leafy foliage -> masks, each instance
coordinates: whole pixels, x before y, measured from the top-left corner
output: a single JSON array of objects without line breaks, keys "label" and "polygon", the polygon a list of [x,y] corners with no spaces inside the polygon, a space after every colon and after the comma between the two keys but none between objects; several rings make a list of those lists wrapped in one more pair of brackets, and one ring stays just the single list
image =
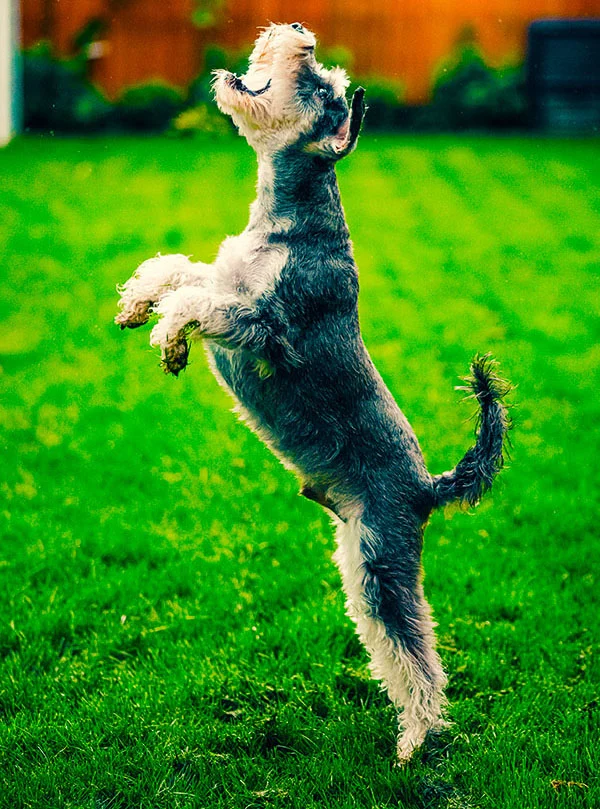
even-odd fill
[{"label": "leafy foliage", "polygon": [[[25,77],[25,124],[28,129],[36,131],[77,132],[112,131],[146,131],[163,132],[172,127],[173,131],[188,134],[199,131],[222,134],[232,129],[231,122],[220,115],[214,103],[211,88],[212,70],[226,69],[238,74],[245,73],[250,48],[231,50],[215,45],[206,45],[202,72],[184,92],[160,82],[150,82],[125,90],[115,104],[111,103],[87,79],[83,44],[80,56],[69,59],[53,58],[48,44],[42,44],[24,53]],[[527,111],[522,72],[520,68],[495,69],[487,65],[475,45],[463,45],[442,69],[434,84],[432,103],[424,107],[414,107],[403,103],[401,82],[374,76],[355,78],[354,86],[361,84],[365,87],[368,112],[366,123],[367,131],[489,129],[526,127]],[[327,66],[340,65],[352,72],[352,54],[343,47],[320,48],[319,59]],[[85,44],[90,34],[83,31],[77,42]]]},{"label": "leafy foliage", "polygon": [[477,47],[468,43],[443,67],[434,84],[429,120],[431,124],[453,129],[463,129],[484,128],[488,129],[524,127],[526,123],[527,106],[523,70],[519,67],[494,68],[487,65]]},{"label": "leafy foliage", "polygon": [[113,121],[122,129],[136,131],[165,132],[169,128],[174,117],[180,113],[184,107],[184,95],[173,87],[161,82],[150,82],[126,89],[120,97],[113,111]]},{"label": "leafy foliage", "polygon": [[194,0],[195,7],[192,13],[192,20],[196,26],[202,29],[210,28],[216,24],[223,7],[223,0]]},{"label": "leafy foliage", "polygon": [[388,80],[378,77],[363,77],[356,80],[355,84],[364,86],[366,90],[366,98],[368,112],[364,123],[368,131],[392,131],[403,127],[406,117],[406,108],[402,101],[402,87],[400,83],[392,80]]},{"label": "leafy foliage", "polygon": [[173,117],[184,108],[184,95],[174,88],[159,82],[151,82],[126,89],[115,103],[108,101],[99,90],[90,83],[87,77],[86,58],[82,55],[70,58],[56,58],[47,43],[42,43],[23,53],[24,75],[24,123],[26,130],[65,133],[109,131],[141,131],[162,132],[169,128]]},{"label": "leafy foliage", "polygon": [[191,134],[199,132],[214,134],[223,134],[234,131],[234,127],[229,117],[221,114],[218,110],[214,101],[212,90],[212,75],[214,70],[221,69],[226,69],[238,74],[246,71],[250,49],[233,50],[214,45],[207,45],[204,52],[204,63],[202,73],[189,85],[186,102],[186,108],[173,122],[173,129],[183,134]]},{"label": "leafy foliage", "polygon": [[111,105],[98,90],[89,83],[86,77],[86,62],[82,57],[67,59],[58,59],[53,56],[48,43],[41,43],[23,53],[24,127],[29,130],[65,133],[101,129],[107,126],[112,113]]}]

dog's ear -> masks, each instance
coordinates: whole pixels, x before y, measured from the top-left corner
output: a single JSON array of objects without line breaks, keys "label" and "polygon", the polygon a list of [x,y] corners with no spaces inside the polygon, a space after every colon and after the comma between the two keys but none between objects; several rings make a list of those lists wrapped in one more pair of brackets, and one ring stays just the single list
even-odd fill
[{"label": "dog's ear", "polygon": [[365,91],[363,87],[358,87],[354,93],[352,99],[349,117],[334,136],[330,136],[308,145],[305,149],[314,154],[318,154],[322,157],[336,161],[351,153],[355,148],[366,109],[364,99]]}]

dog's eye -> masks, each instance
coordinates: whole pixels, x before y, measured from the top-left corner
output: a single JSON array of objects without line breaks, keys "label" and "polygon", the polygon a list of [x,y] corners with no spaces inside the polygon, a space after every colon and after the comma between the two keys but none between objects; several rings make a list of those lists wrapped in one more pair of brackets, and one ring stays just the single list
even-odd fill
[{"label": "dog's eye", "polygon": [[303,26],[300,23],[296,22],[292,23],[290,27],[291,27],[295,30],[302,33],[304,30]]},{"label": "dog's eye", "polygon": [[328,92],[326,88],[322,87],[319,87],[315,92],[316,96],[324,100],[328,97]]}]

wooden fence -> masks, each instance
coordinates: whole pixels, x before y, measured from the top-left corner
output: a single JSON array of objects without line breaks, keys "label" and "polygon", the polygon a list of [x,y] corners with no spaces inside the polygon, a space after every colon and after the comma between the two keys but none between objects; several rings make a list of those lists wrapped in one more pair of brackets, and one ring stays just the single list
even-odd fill
[{"label": "wooden fence", "polygon": [[285,0],[225,0],[216,27],[199,30],[190,22],[195,0],[22,0],[23,42],[27,47],[42,38],[51,39],[58,53],[70,53],[75,34],[94,17],[104,20],[107,27],[93,53],[96,57],[91,63],[91,76],[112,97],[125,86],[157,77],[182,87],[201,70],[203,46],[212,41],[234,49],[249,44],[255,37],[257,27],[271,21],[302,22],[316,32],[322,44],[329,47],[341,45],[353,54],[352,74],[357,76],[378,75],[396,79],[404,86],[406,101],[417,102],[427,99],[433,76],[467,30],[472,30],[487,59],[495,65],[520,61],[524,55],[527,26],[534,19],[553,17],[600,17],[600,0],[306,0],[301,4]]}]

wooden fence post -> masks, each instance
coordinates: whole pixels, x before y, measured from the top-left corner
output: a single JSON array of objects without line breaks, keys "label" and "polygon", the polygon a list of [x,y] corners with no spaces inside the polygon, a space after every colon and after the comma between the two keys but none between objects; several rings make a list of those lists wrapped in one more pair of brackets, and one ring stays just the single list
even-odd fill
[{"label": "wooden fence post", "polygon": [[7,143],[20,127],[22,114],[22,93],[20,63],[20,58],[18,46],[19,38],[19,9],[18,0],[0,0],[0,145]]}]

